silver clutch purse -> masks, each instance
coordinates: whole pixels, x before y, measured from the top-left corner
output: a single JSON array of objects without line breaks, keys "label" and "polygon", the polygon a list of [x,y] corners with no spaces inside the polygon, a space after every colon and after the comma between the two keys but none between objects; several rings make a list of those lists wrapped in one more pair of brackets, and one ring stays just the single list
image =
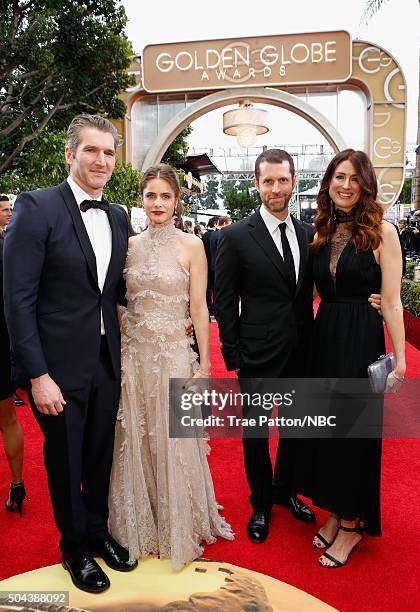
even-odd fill
[{"label": "silver clutch purse", "polygon": [[367,370],[373,392],[376,393],[381,394],[385,392],[387,378],[389,374],[395,367],[395,360],[393,352],[380,356],[376,361],[369,365]]}]

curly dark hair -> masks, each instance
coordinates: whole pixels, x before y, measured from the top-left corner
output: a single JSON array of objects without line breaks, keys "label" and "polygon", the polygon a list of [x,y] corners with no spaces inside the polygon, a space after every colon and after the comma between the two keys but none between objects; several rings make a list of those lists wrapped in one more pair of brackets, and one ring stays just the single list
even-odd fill
[{"label": "curly dark hair", "polygon": [[331,240],[336,228],[336,223],[331,213],[331,199],[329,193],[330,184],[335,171],[339,164],[347,160],[351,162],[356,172],[361,190],[359,201],[354,208],[355,213],[351,240],[357,250],[364,251],[377,249],[382,239],[381,224],[383,217],[383,208],[377,200],[377,178],[370,159],[364,152],[351,149],[347,149],[338,153],[331,161],[326,170],[322,180],[317,198],[318,211],[314,221],[317,235],[311,247],[316,253],[326,243]]}]

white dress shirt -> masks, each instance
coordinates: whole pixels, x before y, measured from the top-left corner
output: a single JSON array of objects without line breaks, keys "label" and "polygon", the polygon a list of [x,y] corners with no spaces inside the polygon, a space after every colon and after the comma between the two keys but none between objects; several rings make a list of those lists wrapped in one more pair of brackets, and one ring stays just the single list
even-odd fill
[{"label": "white dress shirt", "polygon": [[[262,204],[260,208],[260,213],[263,220],[275,244],[284,261],[281,239],[281,234],[279,226],[282,222],[269,212],[266,207]],[[284,222],[286,225],[286,234],[291,250],[294,262],[296,277],[296,283],[298,279],[300,260],[300,251],[295,228],[294,226],[289,212],[287,217]]]},{"label": "white dress shirt", "polygon": [[[95,255],[98,281],[98,285],[102,293],[110,261],[112,249],[112,232],[106,212],[100,209],[90,209],[85,212],[80,212]],[[94,199],[93,197],[81,189],[79,185],[68,175],[67,181],[72,191],[78,206],[85,200],[93,200],[91,199],[102,200],[102,195]],[[101,335],[105,334],[104,322],[101,309]]]}]

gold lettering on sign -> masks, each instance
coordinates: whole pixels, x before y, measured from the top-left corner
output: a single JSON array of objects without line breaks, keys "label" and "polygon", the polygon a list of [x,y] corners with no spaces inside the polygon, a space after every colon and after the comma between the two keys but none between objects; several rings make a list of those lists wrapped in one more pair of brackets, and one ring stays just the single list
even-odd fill
[{"label": "gold lettering on sign", "polygon": [[401,143],[388,137],[384,136],[377,139],[373,146],[374,152],[377,157],[381,159],[389,159],[393,155],[398,154],[401,150]]},{"label": "gold lettering on sign", "polygon": [[206,87],[221,88],[230,83],[235,85],[244,84],[256,86],[266,86],[312,82],[342,82],[349,78],[351,69],[350,36],[346,31],[322,32],[293,35],[283,35],[245,39],[178,43],[171,43],[164,45],[148,45],[143,52],[143,86],[148,92],[171,91],[185,91],[202,88],[203,80]]},{"label": "gold lettering on sign", "polygon": [[381,112],[375,111],[374,114],[374,118],[385,117],[384,121],[382,123],[378,123],[378,122],[374,120],[373,127],[378,128],[380,128],[386,126],[389,122],[391,118],[391,113],[389,112]]},{"label": "gold lettering on sign", "polygon": [[371,135],[368,152],[372,160],[378,180],[378,199],[386,207],[391,206],[397,199],[404,181],[405,155],[405,124],[406,90],[404,77],[398,65],[391,55],[383,49],[368,42],[357,41],[353,43],[353,77],[360,80],[368,87],[371,97],[371,101],[368,119],[371,124]]}]

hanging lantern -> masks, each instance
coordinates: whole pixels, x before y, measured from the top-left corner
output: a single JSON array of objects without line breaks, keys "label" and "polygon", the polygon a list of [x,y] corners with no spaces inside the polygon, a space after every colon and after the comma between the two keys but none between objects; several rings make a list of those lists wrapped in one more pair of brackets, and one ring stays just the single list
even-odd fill
[{"label": "hanging lantern", "polygon": [[251,147],[255,144],[257,135],[265,134],[270,130],[266,125],[268,112],[266,110],[254,107],[249,100],[244,100],[239,103],[239,109],[230,110],[223,114],[223,132],[228,135],[236,136],[237,141],[240,147],[245,148]]}]

